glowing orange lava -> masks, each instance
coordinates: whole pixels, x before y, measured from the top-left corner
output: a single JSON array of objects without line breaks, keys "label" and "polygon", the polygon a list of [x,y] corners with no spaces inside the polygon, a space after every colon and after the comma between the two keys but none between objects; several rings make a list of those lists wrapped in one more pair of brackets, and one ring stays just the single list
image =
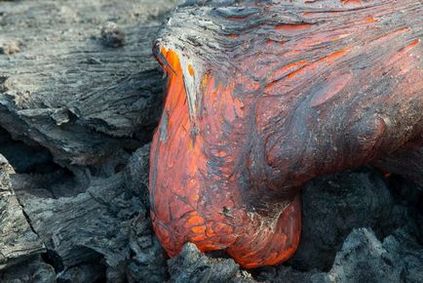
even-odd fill
[{"label": "glowing orange lava", "polygon": [[[225,250],[241,265],[246,268],[253,268],[266,265],[273,265],[288,259],[295,251],[299,243],[301,223],[300,198],[296,197],[294,201],[286,204],[277,214],[263,215],[251,208],[242,195],[241,186],[238,182],[236,167],[238,161],[233,158],[241,148],[235,144],[242,141],[235,137],[231,139],[224,136],[225,121],[242,122],[244,113],[242,103],[232,96],[233,90],[230,86],[226,88],[215,84],[212,77],[204,77],[202,84],[204,93],[202,114],[194,126],[189,116],[186,93],[178,55],[173,50],[161,50],[162,54],[166,61],[165,69],[169,76],[168,91],[163,114],[159,128],[155,134],[152,145],[150,180],[151,204],[151,212],[154,229],[160,241],[170,256],[175,256],[186,242],[193,242],[201,251]],[[189,74],[196,73],[191,66]]]}]

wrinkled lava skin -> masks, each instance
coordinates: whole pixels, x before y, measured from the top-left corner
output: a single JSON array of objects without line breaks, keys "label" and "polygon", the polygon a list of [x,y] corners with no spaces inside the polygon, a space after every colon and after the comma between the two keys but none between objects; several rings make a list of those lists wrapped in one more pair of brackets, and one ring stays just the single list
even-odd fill
[{"label": "wrinkled lava skin", "polygon": [[[265,26],[242,33],[222,36],[230,43],[240,44],[257,31],[273,36],[255,39],[255,48],[223,53],[237,68],[222,71],[212,57],[204,59],[208,71],[200,73],[194,64],[188,66],[188,76],[198,77],[201,98],[196,101],[197,112],[194,117],[190,111],[182,60],[178,51],[158,44],[159,60],[169,77],[166,99],[162,118],[153,139],[150,160],[150,185],[151,215],[154,229],[160,241],[170,256],[175,256],[186,242],[193,242],[203,251],[224,250],[246,269],[281,263],[291,257],[299,244],[301,228],[301,212],[299,192],[302,185],[314,177],[356,167],[376,161],[410,146],[422,145],[423,105],[423,56],[421,27],[417,32],[414,27],[423,22],[399,16],[394,9],[415,10],[423,17],[423,7],[416,7],[418,1],[404,1],[400,4],[387,0],[389,7],[373,8],[352,14],[302,12],[303,19],[297,24],[282,24]],[[275,40],[271,30],[287,40],[282,44]],[[244,14],[230,21],[250,20]]]},{"label": "wrinkled lava skin", "polygon": [[[202,135],[195,135],[190,131],[193,127],[187,109],[186,95],[177,55],[171,51],[163,51],[166,59],[175,73],[171,72],[168,88],[168,96],[160,126],[153,140],[151,162],[154,169],[150,174],[152,190],[152,218],[155,231],[170,256],[174,256],[180,251],[183,244],[188,241],[195,243],[201,251],[226,250],[235,260],[244,266],[252,268],[262,265],[273,265],[287,259],[295,250],[299,242],[300,230],[300,203],[298,197],[283,210],[279,208],[277,214],[264,217],[248,208],[243,198],[241,190],[244,185],[239,183],[240,175],[247,173],[236,170],[241,142],[247,142],[248,135],[230,139],[224,128],[225,123],[243,123],[244,119],[240,118],[244,113],[242,102],[233,100],[231,91],[216,87],[212,79],[205,78],[204,83],[205,96],[202,122],[197,126]],[[222,119],[215,119],[218,114]]]}]

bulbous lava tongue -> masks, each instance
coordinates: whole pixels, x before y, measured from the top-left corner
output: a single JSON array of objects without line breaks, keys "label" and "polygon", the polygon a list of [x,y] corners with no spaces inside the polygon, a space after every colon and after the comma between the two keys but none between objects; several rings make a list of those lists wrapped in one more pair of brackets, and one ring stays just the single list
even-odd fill
[{"label": "bulbous lava tongue", "polygon": [[[170,256],[176,256],[186,242],[193,242],[201,251],[226,250],[242,267],[249,268],[277,264],[289,258],[295,251],[299,243],[301,223],[300,200],[298,196],[276,214],[258,213],[247,201],[234,169],[241,145],[236,140],[240,137],[233,137],[234,141],[224,135],[224,124],[230,116],[235,124],[237,116],[242,116],[240,102],[233,97],[233,87],[217,83],[209,74],[201,77],[202,101],[201,117],[191,118],[180,57],[175,51],[161,48],[160,52],[161,62],[169,77],[166,101],[161,121],[153,139],[150,160],[150,187],[151,213],[154,230],[162,245]],[[191,66],[188,71],[190,76],[197,75]]]}]

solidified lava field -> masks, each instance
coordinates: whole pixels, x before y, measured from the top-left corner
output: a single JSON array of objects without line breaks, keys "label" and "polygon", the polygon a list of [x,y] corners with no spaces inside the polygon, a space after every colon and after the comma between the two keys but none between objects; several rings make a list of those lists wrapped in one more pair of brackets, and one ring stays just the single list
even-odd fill
[{"label": "solidified lava field", "polygon": [[[179,255],[169,259],[152,230],[148,189],[150,143],[162,111],[166,79],[151,51],[153,41],[179,2],[172,0],[103,0],[23,1],[0,1],[0,283],[52,282],[295,282],[423,282],[423,188],[404,177],[381,172],[369,166],[313,179],[302,190],[302,230],[300,246],[293,257],[282,265],[244,270],[223,252],[201,253],[194,244],[187,243]],[[238,1],[187,1],[186,5],[236,5]]]}]

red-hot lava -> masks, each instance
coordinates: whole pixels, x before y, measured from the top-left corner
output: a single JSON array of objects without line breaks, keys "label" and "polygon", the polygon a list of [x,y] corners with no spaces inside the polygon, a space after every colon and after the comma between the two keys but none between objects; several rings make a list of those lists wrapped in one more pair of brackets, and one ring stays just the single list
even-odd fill
[{"label": "red-hot lava", "polygon": [[[150,180],[151,212],[154,229],[160,241],[170,256],[175,256],[186,242],[193,242],[203,251],[224,250],[245,268],[277,264],[289,258],[295,251],[299,243],[301,227],[301,215],[299,190],[303,184],[315,177],[371,163],[413,146],[422,144],[423,114],[423,55],[421,42],[423,18],[408,18],[407,13],[423,13],[423,7],[417,5],[419,1],[406,0],[400,3],[390,0],[376,1],[379,5],[343,11],[338,9],[318,10],[296,4],[268,6],[254,6],[251,13],[244,10],[234,10],[210,13],[211,22],[223,22],[232,29],[214,29],[211,35],[198,34],[196,45],[185,39],[186,49],[174,48],[172,31],[194,23],[189,21],[173,22],[167,37],[158,44],[157,56],[169,77],[166,100],[162,118],[152,142]],[[265,18],[274,11],[283,14],[284,8],[299,16],[288,23],[275,23],[273,17]],[[215,53],[207,53],[206,45],[214,40],[220,44]],[[190,54],[202,54],[201,60],[191,60],[187,54],[193,50]],[[247,24],[261,18],[269,21],[262,20],[260,26]],[[356,5],[365,5],[358,1],[349,1]],[[205,12],[198,13],[203,21]],[[189,15],[196,19],[195,10]]]}]

